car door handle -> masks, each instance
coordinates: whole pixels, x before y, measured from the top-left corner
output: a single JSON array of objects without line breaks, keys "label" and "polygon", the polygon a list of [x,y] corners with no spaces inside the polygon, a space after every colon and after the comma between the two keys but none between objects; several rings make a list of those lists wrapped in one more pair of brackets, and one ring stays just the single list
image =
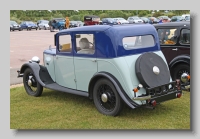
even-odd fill
[{"label": "car door handle", "polygon": [[92,60],[92,62],[97,62],[97,60]]},{"label": "car door handle", "polygon": [[176,47],[175,49],[171,49],[177,51],[178,49]]}]

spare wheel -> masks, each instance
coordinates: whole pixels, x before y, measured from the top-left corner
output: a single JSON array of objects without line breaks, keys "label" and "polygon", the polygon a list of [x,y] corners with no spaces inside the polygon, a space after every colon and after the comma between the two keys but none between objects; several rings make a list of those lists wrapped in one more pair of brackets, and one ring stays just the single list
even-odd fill
[{"label": "spare wheel", "polygon": [[136,75],[140,83],[146,88],[146,87],[150,87],[150,88],[166,84],[170,82],[170,73],[168,67],[164,61],[160,56],[156,54],[151,52],[148,52],[141,55],[140,55],[136,61],[135,65],[135,69]]}]

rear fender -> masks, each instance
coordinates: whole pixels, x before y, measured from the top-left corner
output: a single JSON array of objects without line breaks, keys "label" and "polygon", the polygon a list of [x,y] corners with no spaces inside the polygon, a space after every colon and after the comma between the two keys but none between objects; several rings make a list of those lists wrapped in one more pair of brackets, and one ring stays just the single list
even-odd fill
[{"label": "rear fender", "polygon": [[182,63],[184,63],[190,65],[190,56],[188,55],[182,55],[175,57],[169,64],[169,66],[170,70],[174,68],[177,64]]},{"label": "rear fender", "polygon": [[106,78],[112,82],[116,89],[122,99],[129,107],[133,109],[137,107],[139,107],[139,105],[131,100],[126,94],[118,80],[111,74],[106,72],[98,72],[100,73],[96,73],[90,81],[88,91],[89,89],[89,98],[92,99],[93,93],[92,95],[93,91],[93,88],[97,80],[101,78]]}]

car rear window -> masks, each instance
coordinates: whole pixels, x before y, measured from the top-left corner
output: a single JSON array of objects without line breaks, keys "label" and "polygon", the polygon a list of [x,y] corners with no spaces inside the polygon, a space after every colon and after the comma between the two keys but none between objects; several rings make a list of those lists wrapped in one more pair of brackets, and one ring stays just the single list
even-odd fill
[{"label": "car rear window", "polygon": [[123,43],[123,47],[128,50],[134,49],[147,47],[151,47],[155,46],[155,41],[153,36],[151,35],[145,35],[141,36],[138,36],[124,37],[122,41]]}]

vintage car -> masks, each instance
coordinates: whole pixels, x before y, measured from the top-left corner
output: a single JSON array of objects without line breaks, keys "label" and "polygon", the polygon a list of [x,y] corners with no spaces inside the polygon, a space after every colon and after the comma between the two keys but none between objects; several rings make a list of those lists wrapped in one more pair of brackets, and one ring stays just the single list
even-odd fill
[{"label": "vintage car", "polygon": [[50,32],[53,32],[55,30],[61,30],[65,29],[65,19],[61,18],[54,18],[50,20],[48,24],[50,29]]},{"label": "vintage car", "polygon": [[[181,79],[181,76],[185,74],[191,75],[190,74],[190,22],[183,21],[181,22],[171,22],[167,23],[157,24],[154,25],[157,31],[158,31],[158,35],[160,42],[161,49],[166,59],[170,70],[171,76],[173,80],[177,79]],[[190,80],[187,81],[180,83],[187,88],[184,89],[190,89]]]},{"label": "vintage car", "polygon": [[93,25],[99,25],[100,23],[100,17],[95,15],[86,15],[88,16],[84,16],[84,26]]},{"label": "vintage car", "polygon": [[[36,55],[28,62],[23,64],[20,70],[18,70],[18,77],[23,77],[24,87],[28,95],[37,97],[41,95],[44,87],[50,89],[83,96],[93,100],[98,111],[103,114],[111,116],[117,116],[121,111],[123,107],[123,104],[127,104],[131,109],[142,107],[153,109],[162,102],[182,97],[182,91],[180,85],[180,80],[171,80],[169,69],[164,56],[160,48],[158,35],[156,29],[151,24],[128,24],[126,25],[114,25],[83,26],[81,27],[68,29],[57,32],[54,37],[55,48],[50,47],[43,52],[43,64],[39,64],[40,60]],[[186,80],[188,76],[185,76],[181,79]]]}]

